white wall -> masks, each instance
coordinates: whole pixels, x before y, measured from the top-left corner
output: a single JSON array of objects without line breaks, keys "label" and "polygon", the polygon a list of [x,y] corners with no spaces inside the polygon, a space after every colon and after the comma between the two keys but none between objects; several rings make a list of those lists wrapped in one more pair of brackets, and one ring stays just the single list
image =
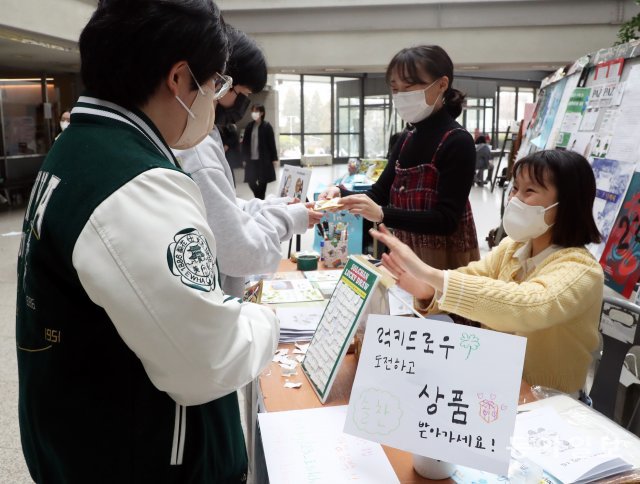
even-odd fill
[{"label": "white wall", "polygon": [[252,35],[265,51],[271,72],[291,68],[301,71],[321,71],[326,67],[340,67],[352,72],[381,72],[393,55],[402,48],[422,44],[439,44],[448,52],[457,68],[468,66],[477,66],[493,69],[540,69],[539,65],[556,66],[563,65],[585,54],[613,44],[618,28],[613,26],[590,26],[587,34],[584,27],[576,26],[561,27],[534,27],[526,28],[462,29],[373,32],[364,34],[359,32],[318,32],[299,34],[285,33]]},{"label": "white wall", "polygon": [[97,4],[96,0],[2,0],[0,10],[0,25],[12,29],[21,30],[28,33],[74,43],[76,42],[82,29],[95,9]]},{"label": "white wall", "polygon": [[383,70],[391,56],[401,48],[418,44],[440,44],[449,52],[457,66],[475,66],[484,69],[529,69],[537,65],[545,65],[549,71],[587,53],[614,44],[620,24],[640,11],[632,0],[516,0],[488,1],[484,0],[437,2],[429,0],[399,1],[365,0],[221,0],[219,4],[226,21],[254,36],[265,49],[271,71],[294,69],[300,72],[321,72],[325,68],[342,68],[349,72],[378,72]]},{"label": "white wall", "polygon": [[[347,72],[381,72],[393,54],[403,47],[424,43],[438,43],[449,51],[457,67],[488,69],[531,69],[544,64],[551,70],[584,54],[613,44],[620,24],[640,11],[632,0],[463,0],[451,1],[413,0],[218,0],[225,20],[255,37],[265,49],[271,72],[294,69],[298,72],[322,72],[326,69],[342,68]],[[77,38],[95,7],[97,0],[0,0],[0,66],[30,66],[36,69],[78,71]]]}]

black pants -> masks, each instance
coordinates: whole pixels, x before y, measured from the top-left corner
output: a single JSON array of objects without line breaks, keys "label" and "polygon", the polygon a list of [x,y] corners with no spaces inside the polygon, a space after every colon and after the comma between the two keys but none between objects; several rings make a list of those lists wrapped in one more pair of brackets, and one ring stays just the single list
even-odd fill
[{"label": "black pants", "polygon": [[262,183],[257,180],[253,182],[249,182],[249,186],[253,193],[255,198],[261,199],[264,200],[266,195],[267,183]]}]

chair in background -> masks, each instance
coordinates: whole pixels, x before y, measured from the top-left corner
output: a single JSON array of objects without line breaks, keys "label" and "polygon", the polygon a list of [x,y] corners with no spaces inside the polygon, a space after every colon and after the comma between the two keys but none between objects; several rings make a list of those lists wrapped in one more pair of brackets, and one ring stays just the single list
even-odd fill
[{"label": "chair in background", "polygon": [[[601,312],[600,329],[603,340],[602,356],[596,372],[590,395],[594,408],[606,416],[613,420],[621,373],[627,355],[632,346],[640,345],[640,306],[620,298],[605,296]],[[638,409],[640,402],[640,397],[632,412],[627,425],[627,429],[640,436],[640,417]]]}]

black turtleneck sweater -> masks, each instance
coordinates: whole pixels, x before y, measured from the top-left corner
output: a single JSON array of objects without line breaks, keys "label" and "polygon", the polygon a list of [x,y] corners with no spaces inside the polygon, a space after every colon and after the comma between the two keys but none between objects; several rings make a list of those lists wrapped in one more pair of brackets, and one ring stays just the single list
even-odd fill
[{"label": "black turtleneck sweater", "polygon": [[[374,201],[383,207],[385,225],[389,227],[417,233],[441,235],[450,235],[456,230],[464,211],[473,182],[475,170],[475,146],[471,135],[465,131],[456,131],[449,136],[441,148],[435,161],[435,165],[439,173],[439,179],[437,189],[438,201],[433,209],[425,211],[413,211],[389,207],[391,187],[395,177],[395,163],[398,158],[401,168],[410,168],[421,164],[430,163],[441,140],[446,132],[461,127],[444,108],[414,125],[415,131],[401,152],[401,148],[407,135],[405,131],[393,149],[387,166],[378,180],[366,194]],[[343,196],[357,193],[341,189]]]}]

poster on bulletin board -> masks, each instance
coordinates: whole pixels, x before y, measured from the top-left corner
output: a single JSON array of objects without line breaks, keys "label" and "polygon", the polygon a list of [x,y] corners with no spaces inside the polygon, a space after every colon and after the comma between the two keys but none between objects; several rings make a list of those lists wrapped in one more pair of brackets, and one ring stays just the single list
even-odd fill
[{"label": "poster on bulletin board", "polygon": [[612,229],[600,261],[604,271],[606,285],[619,292],[626,298],[630,297],[636,284],[640,278],[640,172],[635,172],[633,176],[626,195]]},{"label": "poster on bulletin board", "polygon": [[510,438],[514,430],[526,344],[526,338],[493,331],[458,325],[436,320],[376,315],[371,315],[368,319],[364,342],[352,390],[344,432],[417,454],[502,475],[507,475],[510,458]]}]

